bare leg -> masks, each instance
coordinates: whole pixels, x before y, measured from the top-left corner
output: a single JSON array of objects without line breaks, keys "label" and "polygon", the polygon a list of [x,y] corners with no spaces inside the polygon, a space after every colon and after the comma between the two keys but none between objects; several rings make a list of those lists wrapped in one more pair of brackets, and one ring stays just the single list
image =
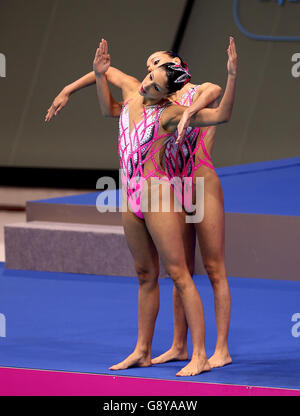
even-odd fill
[{"label": "bare leg", "polygon": [[186,262],[181,232],[182,231],[178,214],[174,212],[164,213],[153,213],[149,212],[144,214],[147,227],[160,254],[169,275],[172,279],[180,295],[184,309],[187,322],[190,329],[193,343],[193,353],[191,361],[181,370],[176,374],[179,376],[189,376],[199,374],[204,371],[210,370],[205,351],[205,327],[202,301],[190,274]]},{"label": "bare leg", "polygon": [[[174,331],[173,342],[171,348],[159,356],[152,359],[152,364],[159,364],[171,361],[188,360],[187,341],[187,332],[188,328],[183,305],[180,294],[175,284],[173,287],[173,302],[174,324]],[[190,274],[193,275],[194,267],[195,241],[195,234],[194,225],[185,223],[185,212],[178,213],[181,227],[182,227],[182,233],[186,260]]]},{"label": "bare leg", "polygon": [[[204,205],[205,212],[203,222],[195,224],[199,244],[202,256],[203,262],[210,280],[214,293],[215,313],[217,328],[217,340],[214,355],[210,357],[209,362],[211,367],[220,367],[232,362],[229,352],[228,345],[228,336],[230,319],[231,301],[230,292],[228,282],[226,275],[224,247],[224,224],[225,220],[223,196],[221,185],[218,177],[215,172],[205,173],[205,207]],[[196,173],[201,177],[201,170]]]},{"label": "bare leg", "polygon": [[[151,238],[147,238],[144,225],[130,213],[123,214],[124,227],[128,243],[134,257],[137,271],[139,275],[140,291],[149,282],[149,291],[143,292],[144,297],[139,292],[139,331],[137,344],[133,353],[122,362],[112,367],[111,369],[123,369],[133,365],[146,366],[151,364],[151,346],[156,316],[158,311],[157,292],[158,266],[157,253],[153,244],[157,247],[167,272],[172,279],[177,289],[183,304],[184,312],[191,333],[193,345],[193,353],[190,363],[177,373],[178,376],[189,376],[199,374],[210,369],[205,350],[205,326],[202,302],[199,294],[193,281],[186,262],[184,245],[182,235],[182,225],[178,213],[173,211],[174,198],[171,198],[171,212],[144,212],[146,226]],[[153,264],[153,252],[155,252],[155,260]],[[152,293],[152,305],[149,301]],[[150,268],[146,266],[149,260]],[[149,192],[153,191],[150,185]],[[150,253],[149,258],[145,253]]]},{"label": "bare leg", "polygon": [[[205,213],[204,220],[200,223],[196,224],[197,235],[204,263],[213,288],[215,300],[215,311],[218,331],[217,342],[214,355],[209,360],[211,367],[218,367],[228,364],[232,362],[228,349],[228,345],[227,341],[229,328],[230,314],[230,293],[226,274],[224,258],[224,207],[223,196],[220,182],[216,174],[210,168],[202,167],[195,173],[195,177],[200,176],[204,176],[205,180]],[[174,335],[172,347],[168,351],[152,360],[153,365],[173,360],[187,359],[187,323],[185,318],[183,305],[178,290],[174,284],[173,293],[174,321]],[[193,274],[194,264],[194,250],[191,246],[193,239],[192,234],[187,228],[192,225],[183,223],[184,231],[183,236],[187,262],[189,267],[190,273]],[[216,128],[210,127],[205,140],[207,151],[211,154]],[[217,107],[217,100],[211,106],[212,107]]]},{"label": "bare leg", "polygon": [[[205,176],[205,214],[202,222],[195,224],[200,248],[202,254],[203,262],[211,282],[214,293],[215,311],[217,327],[217,341],[214,354],[210,357],[209,362],[211,367],[220,367],[232,362],[228,348],[228,337],[230,317],[231,301],[230,292],[226,272],[224,257],[224,206],[222,190],[219,180],[215,173],[204,168],[197,172],[197,176]],[[173,293],[174,315],[174,335],[172,347],[167,352],[152,360],[153,365],[174,360],[187,359],[186,339],[187,331],[187,325],[184,313],[183,305],[178,290],[174,284]],[[195,252],[191,248],[192,234],[185,230],[184,237],[186,257],[189,264],[189,268],[191,275],[194,267],[194,257],[190,254]],[[182,225],[187,228],[190,224]]]},{"label": "bare leg", "polygon": [[128,245],[133,256],[138,277],[139,283],[138,314],[138,337],[135,349],[126,359],[110,368],[112,370],[120,370],[135,366],[143,367],[151,365],[151,347],[156,318],[159,308],[159,292],[158,279],[159,269],[158,254],[151,238],[145,226],[145,222],[137,217],[131,212],[127,212],[122,214],[124,229]]}]

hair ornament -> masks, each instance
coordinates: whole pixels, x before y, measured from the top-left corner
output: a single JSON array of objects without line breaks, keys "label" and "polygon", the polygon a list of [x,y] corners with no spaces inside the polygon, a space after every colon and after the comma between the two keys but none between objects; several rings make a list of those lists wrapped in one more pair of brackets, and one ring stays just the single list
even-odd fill
[{"label": "hair ornament", "polygon": [[176,71],[179,71],[183,73],[173,82],[177,83],[181,83],[184,82],[184,86],[191,78],[191,76],[187,68],[182,67],[180,64],[175,63],[169,66]]}]

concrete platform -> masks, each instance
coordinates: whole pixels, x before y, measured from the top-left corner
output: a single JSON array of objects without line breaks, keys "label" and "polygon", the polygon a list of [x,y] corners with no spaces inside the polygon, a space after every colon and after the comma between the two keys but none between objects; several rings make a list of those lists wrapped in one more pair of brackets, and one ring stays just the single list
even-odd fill
[{"label": "concrete platform", "polygon": [[[5,239],[6,259],[5,268],[12,269],[46,271],[88,274],[123,276],[136,276],[131,254],[128,248],[122,226],[112,226],[61,223],[33,221],[28,222],[5,225]],[[160,277],[167,277],[162,264]]]},{"label": "concrete platform", "polygon": [[[132,257],[127,245],[122,226],[117,224],[121,224],[120,213],[101,214],[102,224],[89,224],[37,221],[9,224],[4,227],[5,237],[6,267],[12,269],[60,271],[74,273],[103,274],[129,276],[135,276]],[[300,217],[226,213],[225,250],[227,274],[231,276],[295,280],[300,280],[299,263]],[[196,248],[195,267],[195,274],[206,274],[203,264],[199,247],[197,242]],[[162,263],[161,278],[166,276]]]}]

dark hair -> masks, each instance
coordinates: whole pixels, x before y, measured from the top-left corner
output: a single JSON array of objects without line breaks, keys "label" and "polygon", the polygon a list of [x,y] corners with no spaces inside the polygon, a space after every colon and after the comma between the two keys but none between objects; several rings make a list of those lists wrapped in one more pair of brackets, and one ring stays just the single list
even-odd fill
[{"label": "dark hair", "polygon": [[175,57],[179,58],[180,62],[180,65],[187,70],[188,70],[188,66],[186,62],[183,60],[181,56],[180,56],[175,52],[171,50],[167,50],[169,51],[163,51],[171,58],[177,58]]},{"label": "dark hair", "polygon": [[190,81],[191,77],[191,76],[187,69],[186,69],[180,65],[173,62],[168,62],[159,66],[159,68],[164,70],[166,72],[167,78],[167,83],[166,87],[170,94],[171,94],[181,89],[186,83]]}]

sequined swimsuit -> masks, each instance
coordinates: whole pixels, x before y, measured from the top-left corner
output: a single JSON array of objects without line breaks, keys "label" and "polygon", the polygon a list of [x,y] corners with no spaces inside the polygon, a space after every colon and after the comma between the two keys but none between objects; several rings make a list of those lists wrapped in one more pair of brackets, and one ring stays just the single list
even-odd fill
[{"label": "sequined swimsuit", "polygon": [[[122,183],[131,209],[140,219],[144,218],[141,208],[141,194],[144,181],[152,177],[165,178],[169,180],[175,178],[180,178],[183,184],[183,178],[189,177],[193,178],[196,171],[199,167],[204,165],[210,168],[214,169],[211,159],[205,147],[204,140],[207,133],[208,129],[188,127],[185,135],[178,145],[176,144],[177,132],[170,134],[158,135],[160,117],[163,110],[170,104],[149,106],[143,107],[144,117],[138,124],[133,123],[133,128],[130,133],[129,109],[127,100],[123,105],[119,121],[119,154]],[[182,97],[180,101],[174,104],[189,106],[193,104],[193,98],[198,86],[193,86]],[[164,146],[165,148],[162,165],[158,162],[157,154],[161,151]],[[183,189],[174,188],[174,181],[172,184],[175,194],[181,193]],[[201,156],[196,153],[201,153],[200,148],[203,150]],[[148,167],[145,169],[146,163]]]},{"label": "sequined swimsuit", "polygon": [[[158,135],[160,118],[162,111],[170,104],[163,105],[143,106],[143,119],[137,124],[133,123],[133,128],[130,132],[130,125],[128,101],[123,104],[119,122],[119,154],[121,173],[123,188],[126,193],[127,199],[131,209],[139,218],[144,218],[141,208],[141,194],[144,181],[152,177],[161,177],[166,175],[163,169],[157,161],[157,155],[165,144],[164,138],[168,138],[171,134]],[[149,167],[145,168],[146,162]]]},{"label": "sequined swimsuit", "polygon": [[[179,177],[182,179],[185,177],[194,177],[195,172],[199,167],[204,165],[210,168],[214,169],[211,158],[206,149],[204,141],[209,128],[195,127],[197,128],[188,127],[184,136],[178,145],[176,144],[177,132],[170,137],[167,144],[165,152],[164,162],[166,173],[170,179],[174,177]],[[181,97],[180,101],[175,103],[179,105],[188,106],[188,107],[192,105],[195,93],[199,85],[192,87]],[[202,151],[201,156],[198,154]]]},{"label": "sequined swimsuit", "polygon": [[[193,190],[196,182],[193,178],[197,178],[197,171],[201,166],[205,166],[213,170],[214,168],[212,161],[206,149],[204,141],[209,128],[196,127],[188,127],[183,138],[176,145],[176,140],[178,136],[176,131],[170,138],[166,146],[163,165],[167,176],[170,182],[177,200],[188,211],[193,211]],[[175,102],[175,104],[190,107],[193,103],[193,99],[199,84],[188,89],[182,96],[179,102]]]}]

